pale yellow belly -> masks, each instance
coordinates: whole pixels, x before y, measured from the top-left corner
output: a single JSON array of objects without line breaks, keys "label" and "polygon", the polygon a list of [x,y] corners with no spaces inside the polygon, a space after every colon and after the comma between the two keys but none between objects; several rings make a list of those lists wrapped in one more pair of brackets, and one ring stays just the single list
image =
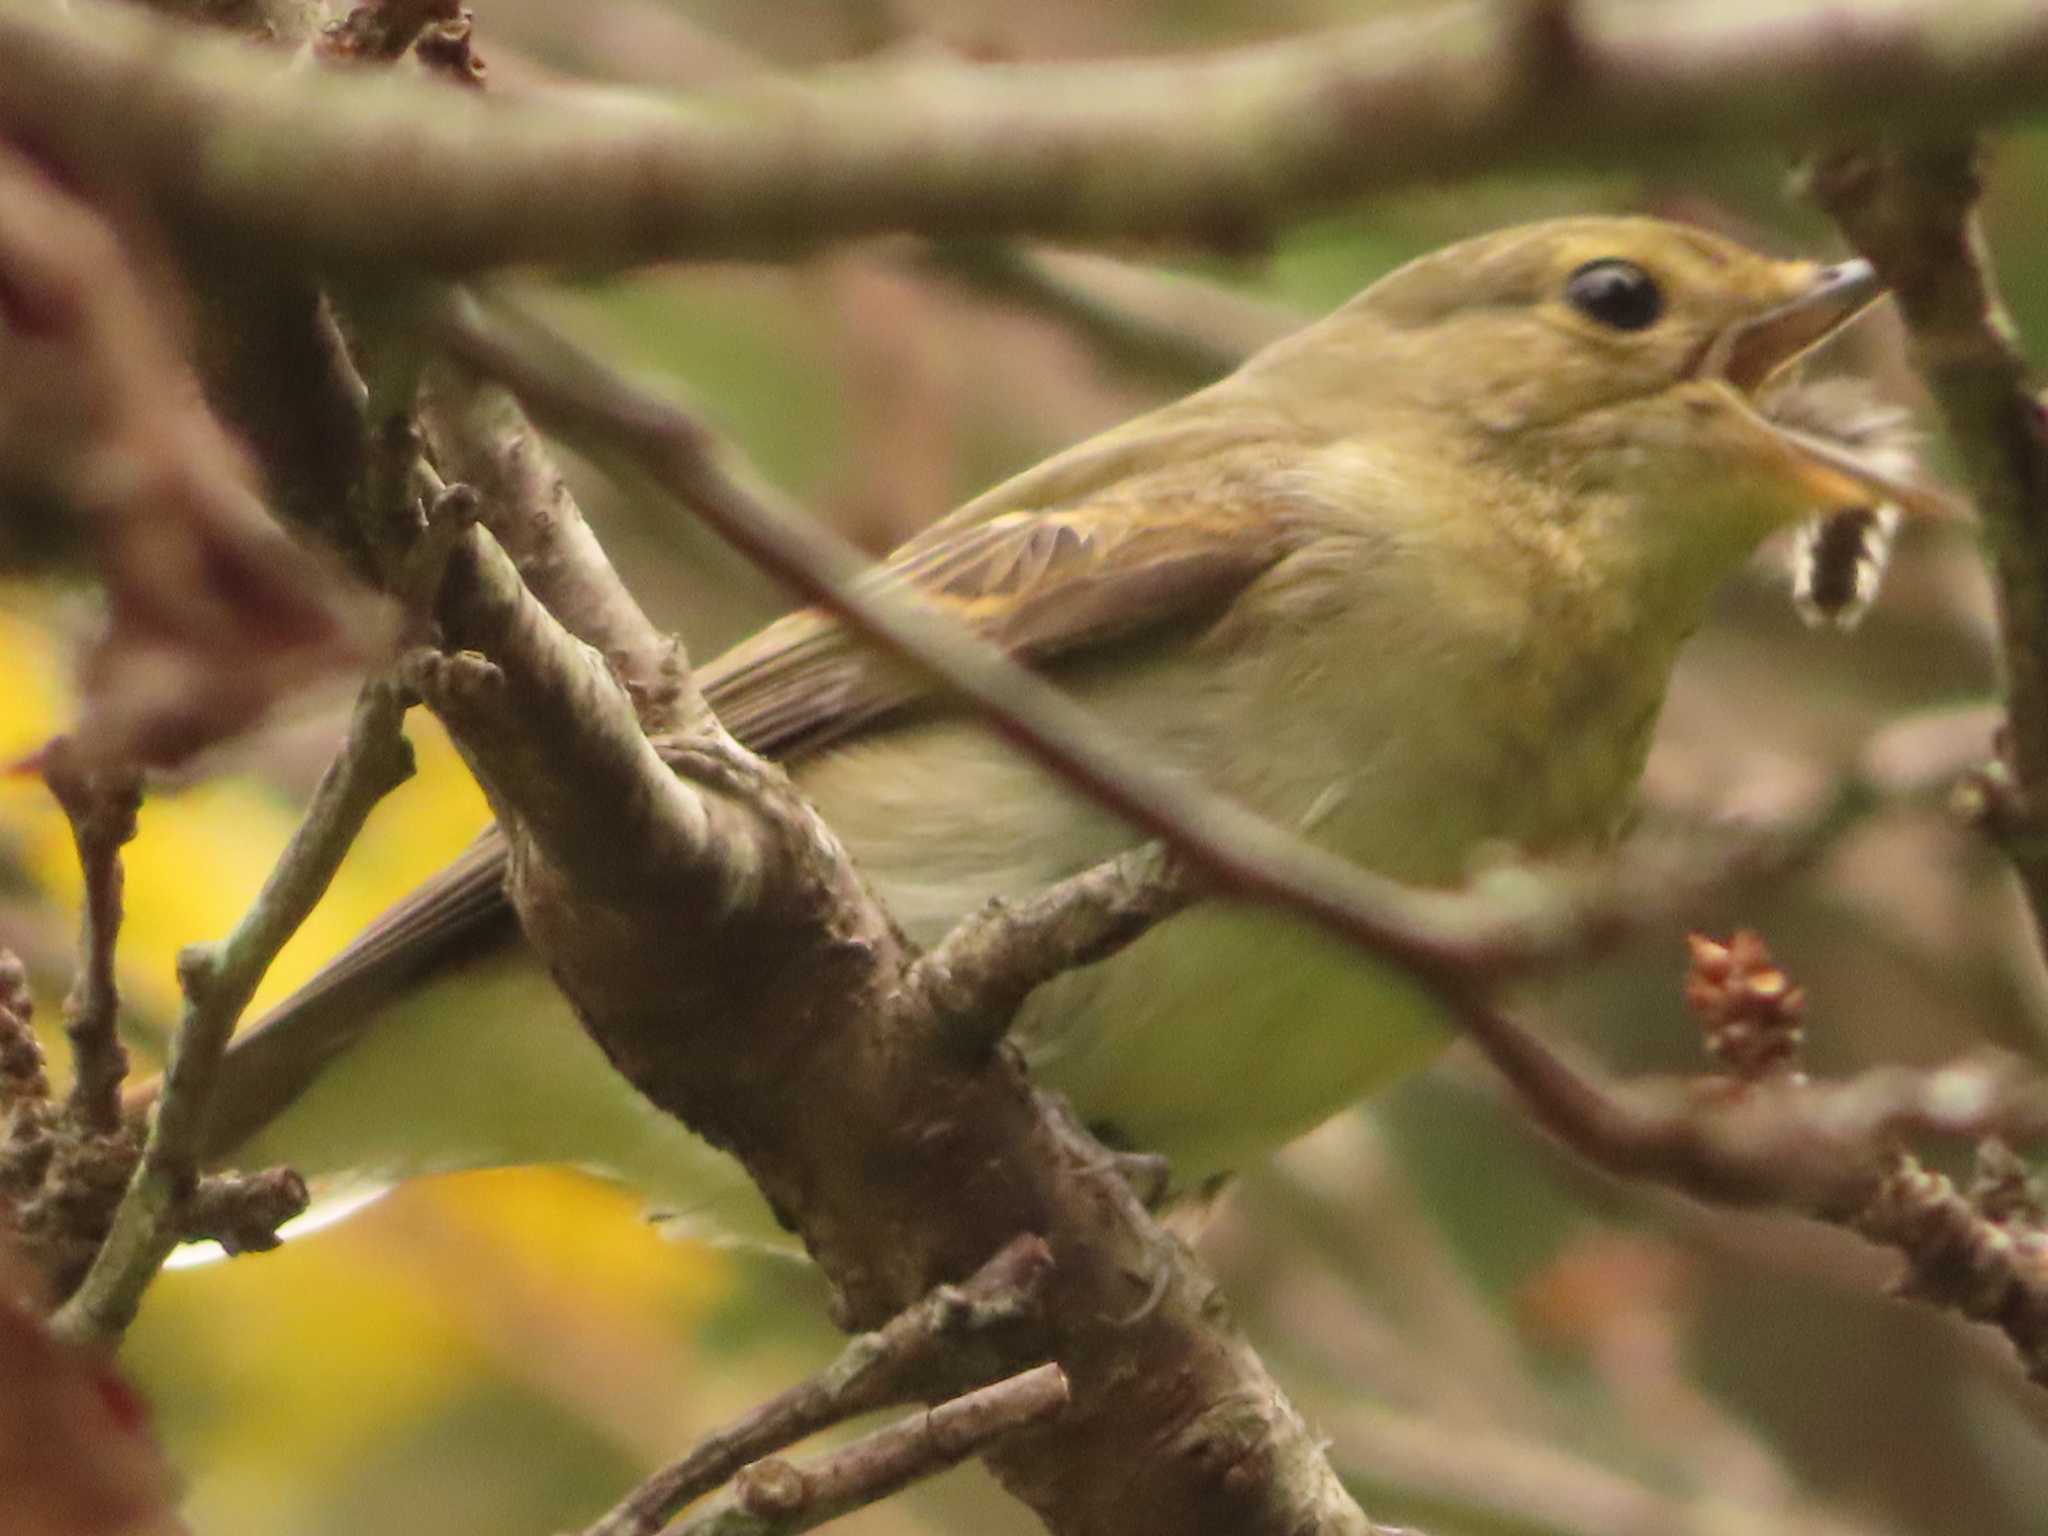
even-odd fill
[{"label": "pale yellow belly", "polygon": [[1120,1141],[1167,1155],[1176,1188],[1200,1188],[1212,1175],[1238,1169],[1423,1062],[1447,1040],[1441,1008],[1409,980],[1284,915],[1213,905],[1187,913],[1148,935],[1115,961],[1055,981],[1032,998],[1018,1027],[1039,1078],[1068,1096],[1085,1121],[1113,1129]]},{"label": "pale yellow belly", "polygon": [[[1114,1130],[1122,1143],[1168,1156],[1177,1188],[1193,1188],[1270,1150],[1426,1059],[1445,1039],[1439,1010],[1407,979],[1275,912],[1208,903],[1161,926],[1106,963],[1057,979],[1033,995],[1019,1019],[1016,1033],[1039,1079],[1068,1097],[1085,1122]],[[1117,820],[1069,795],[979,730],[964,725],[927,728],[914,740],[885,738],[807,768],[799,780],[913,939],[929,944],[990,898],[1019,899],[1132,845],[1135,835]],[[1459,818],[1447,815],[1406,825],[1432,840]],[[1313,803],[1319,793],[1306,785],[1290,799]]]}]

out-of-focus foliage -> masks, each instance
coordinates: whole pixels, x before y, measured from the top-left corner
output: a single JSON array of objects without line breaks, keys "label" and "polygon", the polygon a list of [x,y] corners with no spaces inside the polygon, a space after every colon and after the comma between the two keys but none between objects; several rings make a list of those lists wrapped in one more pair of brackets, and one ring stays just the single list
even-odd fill
[{"label": "out-of-focus foliage", "polygon": [[[1443,1067],[1252,1174],[1203,1235],[1236,1305],[1381,1519],[1414,1521],[1440,1536],[1707,1529],[1792,1532],[1822,1507],[1870,1532],[2027,1536],[2048,1508],[2048,1396],[2024,1385],[1997,1341],[1883,1298],[1888,1262],[1844,1237],[1789,1221],[1708,1211],[1590,1175],[1525,1131],[1482,1073],[1454,1054]],[[823,1361],[833,1346],[811,1278],[787,1260],[719,1253],[658,1238],[627,1194],[554,1170],[429,1180],[279,1254],[168,1275],[150,1296],[131,1353],[204,1531],[292,1536],[364,1531],[517,1536],[574,1527],[703,1430]],[[1160,382],[1119,376],[1059,323],[982,301],[882,246],[777,269],[686,269],[553,293],[549,308],[629,365],[671,377],[778,482],[879,549],[996,477],[1160,399]],[[1855,636],[1803,631],[1768,560],[1732,593],[1685,663],[1651,769],[1652,800],[1675,815],[1813,793],[1890,717],[1989,695],[1987,596],[1966,534],[1909,535],[1885,598]],[[1810,995],[1814,1069],[1939,1060],[1989,1039],[2048,1063],[2048,996],[2001,869],[1933,810],[1870,823],[1811,875],[1717,915],[1761,927]],[[478,39],[500,90],[562,72],[669,84],[919,42],[1012,56],[1110,54],[1271,34],[1368,9],[1318,0],[1009,6],[974,0],[781,6],[605,0],[581,8],[508,0],[483,8]],[[1309,311],[1331,305],[1406,256],[1490,226],[1566,212],[1642,209],[1701,219],[1784,251],[1823,249],[1825,225],[1782,195],[1782,168],[1753,158],[1614,176],[1487,183],[1407,195],[1279,233],[1269,252],[1171,257],[1173,265]],[[172,1017],[176,947],[223,933],[259,883],[334,738],[339,716],[307,705],[192,786],[152,795],[130,854],[122,974],[137,1039]],[[483,821],[482,803],[431,722],[414,719],[422,773],[377,811],[329,898],[277,967],[264,998],[289,990],[401,889],[452,855]],[[775,592],[695,529],[660,525],[581,473],[576,482],[630,580],[702,657],[780,606]],[[1531,1004],[1621,1070],[1694,1070],[1698,1050],[1678,1000],[1679,936],[1664,932]],[[0,938],[30,960],[49,1022],[62,991],[79,880],[61,820],[33,779],[0,779]],[[0,759],[14,760],[62,724],[86,597],[0,591]],[[2048,142],[2021,136],[2002,149],[1987,218],[2017,316],[2035,350],[2048,346]],[[1026,1530],[1022,1517],[966,1473],[846,1524],[859,1533]],[[1882,322],[1858,343],[1864,363],[1913,398]]]}]

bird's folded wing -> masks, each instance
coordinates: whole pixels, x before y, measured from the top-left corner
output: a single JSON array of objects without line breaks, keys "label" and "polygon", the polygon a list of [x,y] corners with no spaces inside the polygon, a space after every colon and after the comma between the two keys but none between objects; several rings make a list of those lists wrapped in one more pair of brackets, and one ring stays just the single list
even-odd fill
[{"label": "bird's folded wing", "polygon": [[[234,1038],[217,1085],[207,1132],[207,1157],[225,1157],[296,1099],[327,1064],[372,1025],[376,1009],[416,979],[450,968],[513,935],[515,921],[504,892],[506,846],[494,824],[448,865],[381,915],[310,981],[259,1022]],[[130,1093],[131,1111],[154,1099],[158,1084],[153,1081]]]},{"label": "bird's folded wing", "polygon": [[[1118,500],[1047,512],[1012,512],[960,528],[944,542],[908,548],[870,580],[910,591],[1019,660],[1041,665],[1160,628],[1209,619],[1298,542],[1302,534],[1280,511],[1282,503],[1220,506],[1213,500],[1190,496],[1174,500]],[[831,616],[808,609],[779,621],[705,667],[699,677],[708,701],[730,731],[752,749],[788,763],[912,706],[943,696],[935,680],[881,654]]]},{"label": "bird's folded wing", "polygon": [[[1144,632],[1209,618],[1304,538],[1283,496],[1248,496],[1243,474],[1226,475],[1230,493],[1191,490],[1144,496],[1118,488],[1104,498],[1053,511],[1000,512],[912,542],[869,578],[914,591],[1013,655],[1040,665]],[[400,901],[304,988],[235,1039],[221,1083],[208,1155],[223,1158],[292,1102],[325,1064],[373,1026],[377,1009],[422,978],[497,943],[512,920],[503,889],[506,846],[492,827],[455,863]],[[789,761],[940,695],[937,683],[873,651],[831,617],[807,610],[780,621],[704,668],[699,678],[714,709],[739,739],[767,755]],[[150,1083],[130,1097],[138,1110],[155,1095]]]}]

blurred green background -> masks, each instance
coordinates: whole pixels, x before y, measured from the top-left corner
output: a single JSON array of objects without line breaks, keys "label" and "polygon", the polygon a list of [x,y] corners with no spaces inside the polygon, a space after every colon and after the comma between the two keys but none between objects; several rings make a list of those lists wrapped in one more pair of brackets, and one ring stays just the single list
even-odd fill
[{"label": "blurred green background", "polygon": [[[1238,1184],[1200,1238],[1243,1318],[1376,1517],[1451,1536],[1517,1533],[1868,1532],[2021,1536],[2048,1531],[2048,1394],[2026,1384],[1999,1339],[1885,1297],[1892,1262],[1841,1234],[1787,1219],[1716,1211],[1592,1174],[1528,1131],[1479,1067],[1456,1051],[1425,1077],[1335,1123]],[[277,1254],[168,1274],[152,1294],[128,1350],[205,1532],[535,1534],[578,1526],[705,1430],[825,1361],[834,1346],[814,1280],[794,1262],[663,1239],[627,1193],[554,1169],[429,1179]],[[1001,475],[1199,381],[1123,366],[1063,319],[978,291],[906,243],[878,243],[779,268],[695,267],[546,292],[546,308],[617,359],[686,393],[778,483],[879,551]],[[1818,792],[1888,720],[1986,700],[1993,676],[1987,589],[1966,530],[1909,533],[1877,610],[1854,636],[1804,630],[1786,598],[1783,551],[1769,551],[1723,601],[1683,667],[1648,776],[1648,818],[1738,816]],[[2003,870],[1938,810],[1891,811],[1865,822],[1812,873],[1728,900],[1707,924],[1759,926],[1810,994],[1813,1069],[1937,1062],[1991,1040],[2048,1066],[2048,989]],[[573,76],[668,86],[914,46],[1017,59],[1124,54],[1274,36],[1386,8],[1305,0],[999,4],[992,0],[592,0],[485,0],[476,37],[500,93]],[[1618,174],[1479,182],[1386,199],[1289,229],[1258,253],[1116,252],[1305,313],[1331,306],[1407,256],[1496,225],[1569,212],[1644,210],[1700,221],[1788,254],[1834,251],[1826,223],[1785,195],[1786,164],[1753,154]],[[123,977],[138,1037],[163,1028],[174,1002],[174,949],[224,932],[254,891],[337,733],[340,715],[308,703],[189,784],[152,797],[131,853]],[[265,987],[273,1001],[482,824],[482,802],[428,720],[414,720],[424,772],[379,810],[331,896]],[[706,657],[782,606],[778,593],[693,528],[665,526],[577,472],[587,508],[649,607]],[[1679,1002],[1682,936],[1672,929],[1525,1001],[1527,1011],[1623,1071],[1697,1069],[1696,1035]],[[29,959],[49,1018],[66,982],[78,884],[63,826],[36,783],[0,778],[0,940]],[[12,758],[62,726],[89,596],[9,587],[0,601],[0,757]],[[2048,343],[2048,140],[2025,134],[2000,146],[1986,217],[2009,297],[2032,346]],[[1005,1532],[1029,1526],[970,1469],[844,1523],[847,1532]],[[1853,342],[1857,362],[1915,401],[1888,316]]]}]

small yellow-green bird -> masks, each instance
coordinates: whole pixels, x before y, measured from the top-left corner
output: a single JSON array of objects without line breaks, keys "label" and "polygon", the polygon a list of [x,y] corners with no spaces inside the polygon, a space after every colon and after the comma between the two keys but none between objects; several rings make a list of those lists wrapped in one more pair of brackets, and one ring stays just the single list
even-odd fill
[{"label": "small yellow-green bird", "polygon": [[[1629,807],[1676,655],[1719,584],[1775,529],[1835,508],[1897,499],[1899,485],[1848,445],[1760,414],[1756,391],[1876,296],[1868,265],[1771,260],[1705,232],[1649,219],[1581,218],[1516,228],[1461,243],[1395,271],[1328,318],[1262,351],[1225,380],[1054,457],[973,501],[897,551],[881,570],[1057,678],[1158,760],[1371,869],[1424,886],[1456,885],[1483,844],[1540,857],[1601,843]],[[607,1066],[523,948],[502,890],[503,844],[489,833],[455,865],[406,899],[232,1049],[211,1150],[215,1158],[381,1182],[423,1170],[550,1160],[600,1168],[645,1190],[661,1209],[748,1230],[739,1171],[641,1099]],[[1026,1004],[1016,1034],[1041,1078],[1128,1145],[1164,1154],[1184,1190],[1247,1163],[1423,1060],[1446,1038],[1428,999],[1384,967],[1276,916],[1211,902],[1166,923],[1109,961],[1050,983]],[[990,898],[1021,898],[1132,845],[1132,831],[930,696],[832,619],[809,611],[778,622],[700,671],[707,698],[739,739],[786,764],[914,940],[928,943]]]}]

